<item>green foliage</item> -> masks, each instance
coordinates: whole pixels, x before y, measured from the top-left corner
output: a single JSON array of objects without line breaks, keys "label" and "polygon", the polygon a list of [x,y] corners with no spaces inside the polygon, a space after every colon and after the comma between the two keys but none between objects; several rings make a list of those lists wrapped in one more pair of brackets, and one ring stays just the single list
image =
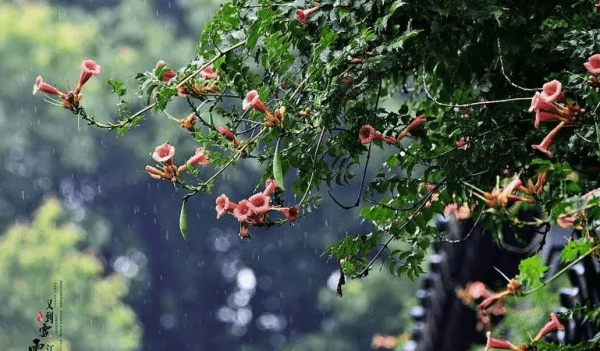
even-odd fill
[{"label": "green foliage", "polygon": [[[85,232],[63,221],[61,206],[57,200],[47,200],[37,211],[31,224],[18,224],[11,227],[0,237],[0,300],[4,306],[0,311],[1,326],[0,331],[0,348],[8,351],[25,349],[38,334],[39,325],[35,317],[38,311],[45,311],[47,300],[54,298],[54,283],[63,285],[62,307],[63,349],[68,350],[138,350],[141,343],[142,330],[133,310],[123,302],[129,290],[129,281],[113,273],[106,275],[101,259],[90,251],[79,251]],[[58,338],[51,338],[42,340],[58,349]],[[58,300],[53,305],[59,310]],[[91,328],[80,328],[91,323]]]},{"label": "green foliage", "polygon": [[519,265],[519,273],[518,280],[523,284],[533,287],[539,286],[542,282],[542,278],[544,273],[548,270],[547,266],[543,265],[540,257],[536,255],[526,259],[522,260]]},{"label": "green foliage", "polygon": [[582,239],[570,241],[562,250],[561,253],[561,259],[565,262],[569,262],[574,260],[580,255],[584,255],[590,250],[593,240],[589,238],[580,238]]}]

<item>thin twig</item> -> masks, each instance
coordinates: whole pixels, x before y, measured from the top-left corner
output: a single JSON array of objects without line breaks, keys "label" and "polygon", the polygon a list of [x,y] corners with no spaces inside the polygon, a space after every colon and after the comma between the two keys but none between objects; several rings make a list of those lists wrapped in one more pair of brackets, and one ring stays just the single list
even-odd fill
[{"label": "thin twig", "polygon": [[499,38],[497,38],[497,43],[499,56],[501,67],[502,73],[506,80],[513,86],[521,90],[526,91],[535,91],[540,89],[525,88],[513,83],[507,75],[504,68],[503,57]]},{"label": "thin twig", "polygon": [[334,197],[331,193],[331,190],[328,191],[328,193],[331,198],[337,205],[346,210],[348,210],[359,206],[364,186],[365,179],[368,166],[370,158],[371,148],[372,143],[371,145],[370,143],[368,150],[366,163],[364,169],[362,178],[361,182],[361,186],[358,195],[357,199],[354,205],[350,206],[347,206],[343,205],[337,200]]},{"label": "thin twig", "polygon": [[423,84],[424,90],[429,98],[435,103],[441,106],[452,107],[470,107],[490,104],[501,103],[511,102],[518,101],[531,101],[531,97],[524,97],[496,100],[478,102],[465,104],[452,104],[442,103],[438,101],[431,95],[428,89],[426,84],[424,74],[425,76],[424,67],[423,70]]},{"label": "thin twig", "polygon": [[444,241],[450,243],[460,243],[466,241],[470,236],[473,232],[479,221],[483,213],[481,210],[476,220],[470,230],[465,237],[460,239],[452,240],[445,238],[441,239]]}]

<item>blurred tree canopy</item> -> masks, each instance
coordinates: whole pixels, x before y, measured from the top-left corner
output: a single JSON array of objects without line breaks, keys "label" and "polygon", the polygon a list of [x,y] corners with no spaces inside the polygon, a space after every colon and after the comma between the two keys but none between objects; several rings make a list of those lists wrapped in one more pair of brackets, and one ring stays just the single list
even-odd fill
[{"label": "blurred tree canopy", "polygon": [[[86,236],[85,231],[64,220],[60,203],[54,199],[48,199],[40,206],[30,224],[15,224],[0,236],[0,308],[0,349],[10,351],[24,350],[39,334],[38,329],[42,325],[35,319],[38,311],[46,312],[47,300],[55,298],[54,285],[62,283],[62,294],[61,301],[54,300],[53,305],[56,312],[54,319],[56,326],[62,325],[63,350],[139,350],[141,343],[142,329],[133,309],[122,301],[129,294],[129,281],[115,273],[106,275],[106,262],[92,250],[82,250],[81,246]],[[54,344],[58,349],[59,337],[55,327],[51,331],[52,337],[43,339],[41,343]],[[58,311],[62,313],[60,323]]]}]

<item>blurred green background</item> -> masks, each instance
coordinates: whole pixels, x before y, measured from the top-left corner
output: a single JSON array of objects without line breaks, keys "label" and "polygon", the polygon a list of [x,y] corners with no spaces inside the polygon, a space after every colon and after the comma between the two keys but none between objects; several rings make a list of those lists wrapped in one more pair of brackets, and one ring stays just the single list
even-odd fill
[{"label": "blurred green background", "polygon": [[[143,123],[123,137],[88,126],[69,112],[50,103],[47,97],[31,95],[36,76],[66,92],[76,85],[83,59],[93,59],[102,66],[102,73],[85,84],[82,105],[100,121],[113,121],[116,101],[105,81],[108,77],[126,81],[131,91],[135,91],[134,73],[151,70],[160,58],[176,69],[195,58],[195,43],[205,22],[219,6],[219,1],[203,0],[64,0],[60,1],[0,1],[0,71],[4,80],[0,95],[0,297],[0,351],[27,350],[41,325],[36,319],[37,311],[43,311],[57,281],[64,281],[63,350],[366,350],[375,332],[398,336],[408,329],[407,309],[414,304],[415,285],[376,270],[366,280],[349,282],[341,299],[335,296],[337,264],[323,255],[323,248],[347,232],[370,231],[368,226],[360,228],[357,211],[345,211],[327,200],[318,211],[289,226],[253,231],[252,241],[238,241],[236,221],[228,217],[217,222],[213,198],[224,192],[234,199],[250,196],[260,176],[259,166],[249,161],[223,176],[211,195],[194,196],[188,203],[190,248],[181,239],[176,223],[183,194],[169,183],[152,180],[142,169],[153,162],[150,155],[154,147],[168,141],[179,150],[192,150],[196,147],[191,137],[165,114],[147,114]],[[185,118],[190,111],[182,100],[166,110],[177,118]],[[345,191],[340,200],[354,201],[357,189]],[[341,216],[358,218],[355,222],[335,220]],[[141,100],[132,104],[133,110],[143,107]],[[174,157],[187,156],[190,152],[182,151]],[[57,335],[43,342],[55,342]]]}]

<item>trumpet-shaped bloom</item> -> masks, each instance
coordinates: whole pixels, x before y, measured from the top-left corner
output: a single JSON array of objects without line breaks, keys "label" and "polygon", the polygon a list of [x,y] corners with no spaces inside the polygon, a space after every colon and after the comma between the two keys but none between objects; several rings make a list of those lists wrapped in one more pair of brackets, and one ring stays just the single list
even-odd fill
[{"label": "trumpet-shaped bloom", "polygon": [[594,75],[596,75],[600,74],[600,54],[595,54],[589,58],[587,62],[583,63],[588,72]]},{"label": "trumpet-shaped bloom", "polygon": [[212,68],[210,67],[206,67],[205,69],[200,72],[200,76],[201,76],[205,79],[213,79],[218,77],[218,74],[214,72]]},{"label": "trumpet-shaped bloom", "polygon": [[551,321],[550,321],[543,327],[542,328],[533,340],[533,342],[539,341],[540,340],[548,334],[556,330],[565,330],[565,328],[560,322],[556,314],[555,313],[551,313]]},{"label": "trumpet-shaped bloom", "polygon": [[80,91],[82,86],[94,75],[99,75],[100,73],[101,66],[91,60],[84,60],[82,63],[82,71],[80,76],[78,85],[76,89],[76,93]]},{"label": "trumpet-shaped bloom", "polygon": [[375,130],[372,126],[368,125],[364,125],[359,132],[359,141],[363,144],[367,144],[373,141],[374,140],[383,140],[383,135]]},{"label": "trumpet-shaped bloom", "polygon": [[284,208],[283,207],[282,212],[288,221],[294,221],[299,217],[300,211],[299,206],[292,206],[294,207]]},{"label": "trumpet-shaped bloom", "polygon": [[243,102],[243,109],[245,110],[254,109],[266,115],[268,115],[269,114],[265,106],[260,99],[257,91],[255,90],[251,90],[247,95]]},{"label": "trumpet-shaped bloom", "polygon": [[218,133],[230,141],[234,141],[236,139],[234,135],[231,130],[228,129],[225,125],[221,125],[218,129]]},{"label": "trumpet-shaped bloom", "polygon": [[279,186],[278,186],[277,182],[273,179],[268,179],[265,185],[266,187],[263,193],[266,196],[271,196]]},{"label": "trumpet-shaped bloom", "polygon": [[554,101],[559,102],[565,102],[565,97],[562,91],[562,86],[560,82],[556,80],[552,81],[544,84],[543,87],[543,92],[540,94],[540,98],[543,102],[550,103]]},{"label": "trumpet-shaped bloom", "polygon": [[550,132],[547,135],[543,140],[541,144],[538,144],[532,145],[532,148],[538,150],[543,153],[550,158],[553,158],[553,156],[549,149],[553,142],[559,130],[564,126],[565,122],[562,122]]},{"label": "trumpet-shaped bloom", "polygon": [[564,119],[559,116],[559,115],[552,113],[546,112],[541,110],[537,110],[536,112],[536,116],[534,124],[535,129],[539,129],[540,123],[541,122],[560,122]]},{"label": "trumpet-shaped bloom", "polygon": [[65,98],[65,94],[59,91],[58,89],[51,85],[44,82],[43,81],[41,76],[38,76],[35,83],[33,87],[33,95],[36,95],[38,91],[41,91],[48,94],[61,96],[61,98]]},{"label": "trumpet-shaped bloom", "polygon": [[415,119],[411,121],[407,127],[403,130],[400,133],[397,138],[399,140],[405,137],[407,133],[411,132],[418,128],[424,123],[425,123],[427,119],[424,115],[420,115],[415,118]]},{"label": "trumpet-shaped bloom", "polygon": [[199,164],[205,167],[209,165],[209,160],[206,151],[202,148],[200,147],[196,149],[195,154],[195,155],[190,158],[187,162],[193,166]]},{"label": "trumpet-shaped bloom", "polygon": [[542,95],[538,92],[536,92],[532,98],[531,107],[530,105],[529,112],[543,110],[550,112],[554,112],[558,110],[557,109],[555,105],[551,102],[547,102],[543,100],[539,97]]},{"label": "trumpet-shaped bloom", "polygon": [[269,211],[270,207],[269,205],[270,201],[270,198],[262,193],[259,193],[252,196],[248,199],[252,207],[253,211],[256,215],[260,215],[265,213]]},{"label": "trumpet-shaped bloom", "polygon": [[172,163],[172,159],[174,155],[175,149],[173,146],[168,143],[166,143],[156,147],[154,152],[152,156],[153,158],[156,162],[167,163]]},{"label": "trumpet-shaped bloom", "polygon": [[254,216],[253,206],[252,205],[249,201],[244,199],[239,202],[237,206],[233,211],[233,215],[237,218],[239,222],[243,222]]},{"label": "trumpet-shaped bloom", "polygon": [[226,195],[223,194],[216,198],[216,204],[217,218],[220,218],[223,214],[230,213],[236,209],[238,204],[232,203]]},{"label": "trumpet-shaped bloom", "polygon": [[295,12],[296,17],[299,23],[303,25],[306,24],[306,23],[310,16],[320,8],[321,7],[317,6],[312,8],[304,10],[297,9]]},{"label": "trumpet-shaped bloom", "polygon": [[483,351],[487,351],[491,349],[504,349],[515,350],[520,350],[520,348],[504,340],[492,338],[491,336],[491,332],[489,330],[486,334],[487,338],[487,343]]}]

